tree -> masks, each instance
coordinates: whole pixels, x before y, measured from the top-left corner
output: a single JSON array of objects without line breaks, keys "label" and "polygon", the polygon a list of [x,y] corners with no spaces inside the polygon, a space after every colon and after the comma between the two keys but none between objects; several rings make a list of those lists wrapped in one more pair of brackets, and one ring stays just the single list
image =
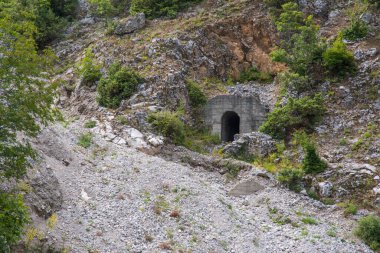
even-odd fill
[{"label": "tree", "polygon": [[348,50],[346,46],[343,42],[343,36],[341,32],[332,45],[332,46],[327,49],[323,54],[323,59],[325,67],[333,74],[342,76],[347,73],[351,73],[356,70],[356,66],[354,57],[352,53]]},{"label": "tree", "polygon": [[[38,30],[33,20],[33,13],[24,6],[17,0],[2,0],[0,4],[0,113],[0,180],[12,178],[19,178],[24,175],[29,164],[30,159],[35,157],[35,153],[28,142],[27,138],[36,136],[42,126],[59,117],[59,112],[52,107],[55,86],[49,83],[50,67],[54,58],[49,50],[45,50],[41,56],[38,52],[34,36]],[[10,245],[18,240],[28,219],[26,210],[22,203],[22,197],[0,191],[0,249],[4,252],[9,252]],[[5,222],[12,224],[4,227]]]}]

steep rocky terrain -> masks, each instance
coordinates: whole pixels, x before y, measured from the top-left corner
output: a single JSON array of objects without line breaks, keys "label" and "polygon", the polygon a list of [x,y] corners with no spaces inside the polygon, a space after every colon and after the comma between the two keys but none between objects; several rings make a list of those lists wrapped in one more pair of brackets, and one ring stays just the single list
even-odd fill
[{"label": "steep rocky terrain", "polygon": [[[355,215],[344,217],[343,210],[335,205],[326,205],[307,196],[306,192],[298,194],[284,188],[268,172],[247,163],[223,159],[214,154],[201,155],[178,147],[168,146],[163,137],[153,133],[147,119],[149,113],[164,109],[190,108],[186,79],[198,81],[208,98],[219,94],[258,95],[268,110],[273,108],[280,94],[280,85],[276,78],[269,85],[255,81],[231,84],[231,80],[252,66],[275,75],[287,68],[283,64],[271,62],[269,54],[279,42],[275,27],[263,2],[254,0],[214,1],[210,0],[191,7],[175,19],[148,20],[136,25],[137,31],[121,35],[109,34],[104,20],[89,15],[87,1],[80,1],[80,16],[51,47],[60,60],[55,79],[60,85],[57,105],[62,111],[66,122],[46,128],[33,143],[41,157],[27,177],[32,188],[25,196],[33,211],[34,226],[39,232],[31,231],[31,244],[47,249],[48,245],[62,252],[293,252],[373,252],[353,235],[356,220],[370,213],[376,213],[380,204],[380,137],[380,74],[380,58],[379,16],[369,11],[365,17],[372,28],[368,39],[347,43],[358,64],[358,73],[337,82],[333,80],[324,82],[319,88],[326,101],[328,110],[322,122],[316,129],[316,138],[321,156],[329,165],[326,171],[310,179],[318,192],[328,191],[324,196],[338,202],[355,197],[362,204]],[[137,93],[114,110],[101,107],[96,100],[96,86],[86,86],[75,69],[89,46],[94,53],[96,61],[103,64],[102,73],[113,63],[118,61],[144,75],[145,82],[139,85]],[[314,15],[321,28],[319,33],[331,40],[348,21],[343,14],[348,5],[347,1],[299,1],[303,11]],[[242,181],[258,186],[246,195],[233,196],[233,187],[242,187]],[[78,145],[78,140],[89,131],[93,136],[88,149]],[[230,178],[227,173],[231,165],[242,169],[236,178]],[[57,223],[50,227],[45,220],[53,214],[57,216]],[[90,120],[96,122],[95,127],[86,129],[85,124]],[[112,21],[122,26],[126,19],[116,18]]]}]

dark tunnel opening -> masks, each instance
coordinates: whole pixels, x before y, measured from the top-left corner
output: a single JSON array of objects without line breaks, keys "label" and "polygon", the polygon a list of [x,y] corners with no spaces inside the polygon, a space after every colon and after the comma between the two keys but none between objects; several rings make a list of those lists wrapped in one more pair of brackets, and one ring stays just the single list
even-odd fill
[{"label": "dark tunnel opening", "polygon": [[239,134],[240,130],[240,118],[237,113],[236,113],[232,111],[228,111],[223,114],[222,119],[222,127],[221,138],[223,142],[230,142],[234,140],[234,136],[235,134]]}]

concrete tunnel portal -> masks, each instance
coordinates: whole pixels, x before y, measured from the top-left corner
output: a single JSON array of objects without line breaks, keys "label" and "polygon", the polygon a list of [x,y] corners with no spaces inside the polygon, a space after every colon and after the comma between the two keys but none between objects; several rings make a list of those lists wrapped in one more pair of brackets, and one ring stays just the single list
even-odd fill
[{"label": "concrete tunnel portal", "polygon": [[230,142],[234,140],[234,138],[235,134],[239,134],[240,132],[240,118],[236,112],[232,111],[228,111],[223,114],[221,121],[222,122],[221,131],[221,140],[224,142]]},{"label": "concrete tunnel portal", "polygon": [[265,107],[260,103],[260,99],[256,96],[249,96],[249,97],[230,95],[219,95],[209,100],[206,107],[205,114],[205,123],[211,130],[212,134],[220,135],[219,136],[223,142],[229,142],[233,141],[236,134],[247,133],[258,130],[259,126],[265,121],[266,111]]}]

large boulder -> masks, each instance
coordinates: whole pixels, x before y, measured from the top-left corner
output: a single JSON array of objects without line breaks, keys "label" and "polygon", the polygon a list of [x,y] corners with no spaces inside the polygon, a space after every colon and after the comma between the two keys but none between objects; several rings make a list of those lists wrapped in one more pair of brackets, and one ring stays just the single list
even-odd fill
[{"label": "large boulder", "polygon": [[61,189],[58,181],[54,174],[53,170],[50,166],[43,164],[33,170],[28,171],[28,182],[31,186],[31,190],[26,196],[26,201],[37,214],[41,217],[48,218],[55,212],[61,209],[63,200]]},{"label": "large boulder", "polygon": [[118,35],[122,35],[131,33],[144,27],[146,19],[145,18],[145,14],[143,13],[139,13],[134,16],[119,20],[116,26],[114,33]]},{"label": "large boulder", "polygon": [[276,151],[276,143],[271,136],[262,133],[256,132],[248,133],[237,135],[235,136],[235,140],[231,143],[225,146],[222,151],[223,153],[234,157],[265,157],[272,153]]}]

